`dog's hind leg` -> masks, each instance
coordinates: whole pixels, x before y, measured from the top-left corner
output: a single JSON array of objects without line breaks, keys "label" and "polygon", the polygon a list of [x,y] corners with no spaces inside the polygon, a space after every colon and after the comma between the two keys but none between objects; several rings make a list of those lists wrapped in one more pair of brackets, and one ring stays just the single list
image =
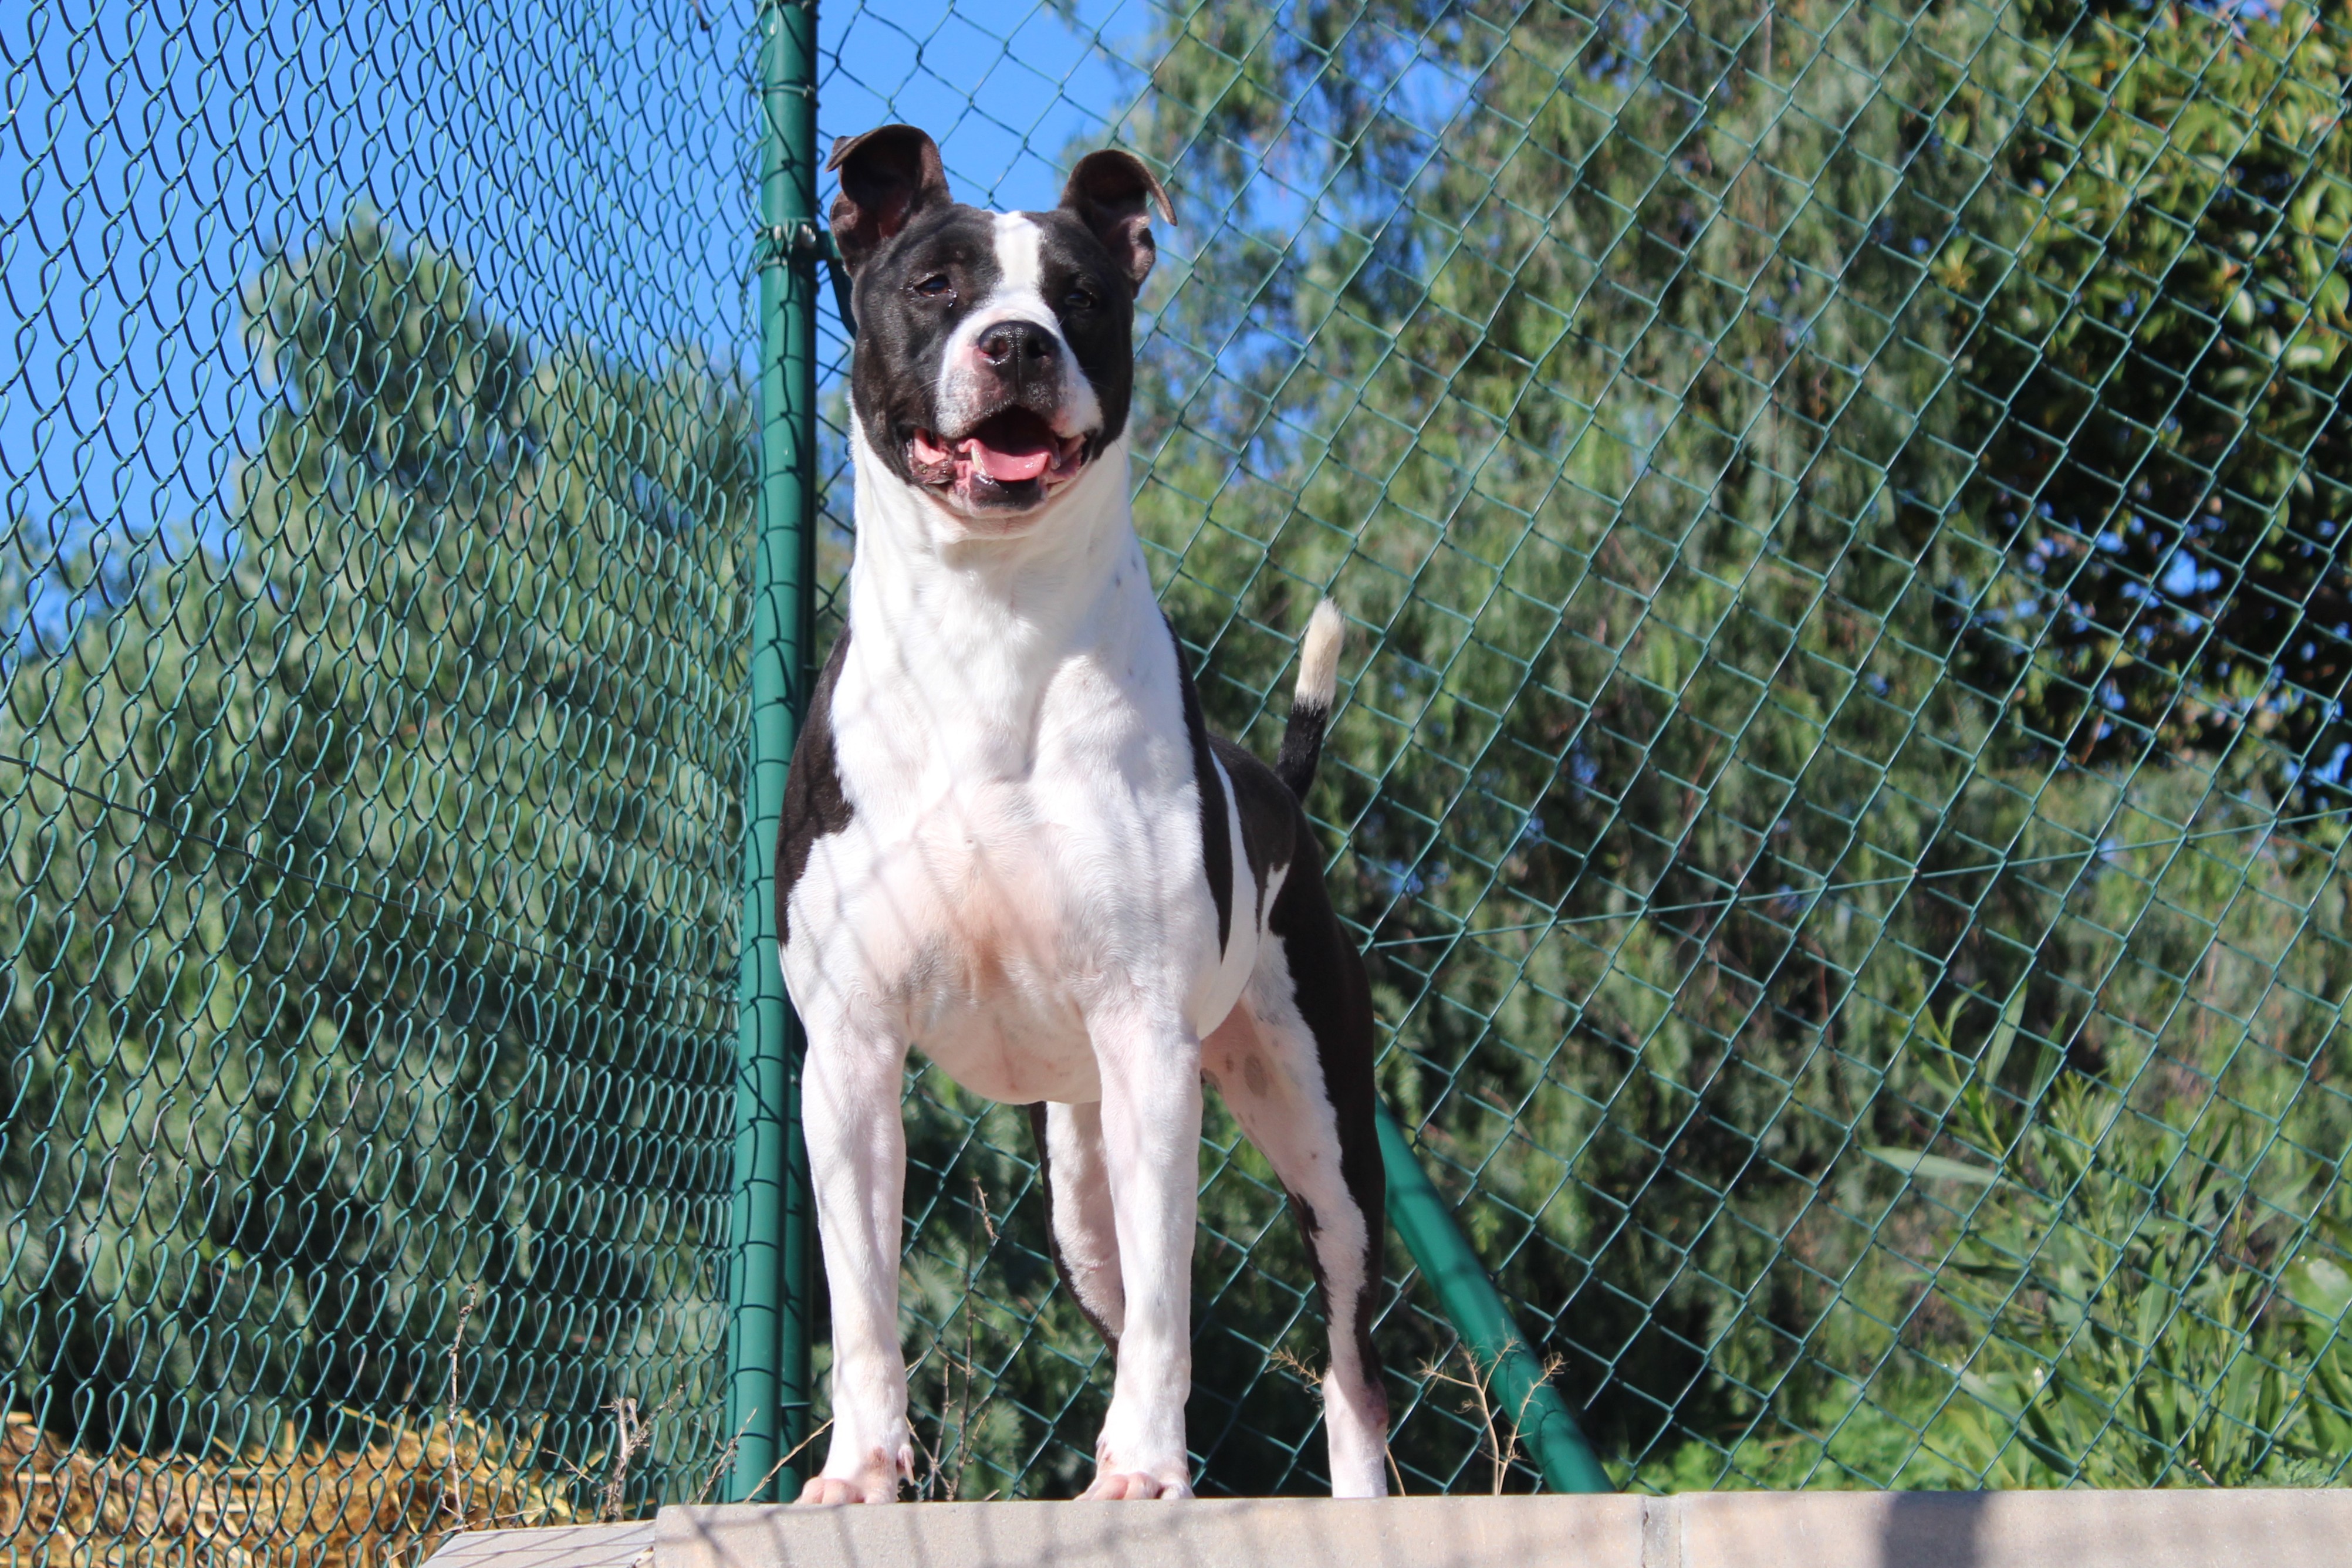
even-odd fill
[{"label": "dog's hind leg", "polygon": [[1290,994],[1286,975],[1262,973],[1249,994],[1203,1045],[1203,1065],[1250,1140],[1265,1155],[1288,1194],[1308,1242],[1329,1328],[1329,1362],[1323,1386],[1330,1481],[1335,1498],[1386,1496],[1387,1398],[1370,1329],[1378,1285],[1384,1192],[1371,1114],[1370,1039],[1361,1040],[1361,1062],[1329,1063],[1350,1081],[1327,1083],[1325,1053]]},{"label": "dog's hind leg", "polygon": [[1125,1318],[1124,1289],[1103,1136],[1101,1105],[1037,1102],[1028,1107],[1044,1179],[1052,1247],[1057,1269],[1082,1310],[1115,1352]]}]

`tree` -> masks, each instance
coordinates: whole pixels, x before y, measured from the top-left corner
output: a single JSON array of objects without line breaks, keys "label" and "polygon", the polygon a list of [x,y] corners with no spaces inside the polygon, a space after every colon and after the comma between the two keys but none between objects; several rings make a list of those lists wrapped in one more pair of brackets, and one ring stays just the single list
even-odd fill
[{"label": "tree", "polygon": [[[2033,468],[2020,447],[2061,397],[2115,386],[2077,363],[2119,353],[2104,285],[2031,339],[2001,310],[2063,279],[2123,279],[2167,220],[2122,198],[2149,165],[2215,192],[2248,187],[2197,153],[2110,155],[2148,128],[2090,121],[2094,97],[2236,126],[2245,154],[2297,172],[2268,194],[2276,290],[2274,365],[2334,308],[2332,141],[2315,118],[2335,68],[2306,12],[2259,27],[2189,11],[2135,24],[2001,6],[1696,4],[1672,6],[1223,5],[1170,16],[1127,134],[1168,174],[1190,255],[1156,283],[1139,389],[1139,518],[1217,723],[1270,748],[1293,636],[1327,584],[1359,621],[1355,676],[1316,805],[1344,835],[1334,899],[1360,923],[1392,1041],[1385,1089],[1466,1195],[1460,1213],[1603,1442],[1655,1484],[1978,1481],[1964,1443],[1923,1447],[1981,1333],[1929,1289],[1967,1229],[1937,1187],[1873,1150],[1944,1148],[1963,1117],[1952,1074],[2016,1102],[2069,1085],[2124,1129],[2193,1117],[2218,1084],[2305,1148],[2344,1136],[2342,1103],[2308,1087],[2343,1050],[2327,1005],[2352,982],[2352,956],[2331,930],[2333,824],[2273,832],[2282,763],[2321,771],[2326,704],[2319,638],[2287,699],[2236,707],[2252,741],[2143,719],[2111,748],[2078,758],[2058,702],[2123,666],[2054,608],[2021,626],[2013,612],[2052,580],[2044,542],[2093,518],[2023,526],[2010,498],[2135,469],[2093,433],[2138,415],[2074,412]],[[1213,1116],[1192,1426],[1213,1488],[1312,1489],[1311,1390],[1266,1352],[1304,1353],[1304,1270],[1265,1172]],[[2327,384],[2230,383],[2235,493],[2327,498]],[[1082,1445],[1064,1370],[1032,1380],[1010,1356],[1022,1337],[1089,1355],[1051,1321],[1013,1320],[963,1351],[1026,1423],[993,1458],[1006,1475]],[[2263,522],[2269,596],[2238,584],[2198,610],[2245,647],[2281,647],[2280,605],[2330,603],[2318,523]],[[1453,1482],[1482,1440],[1399,1377],[1397,1456],[1413,1486]],[[1390,1313],[1381,1338],[1401,1373],[1449,1342],[1423,1303]],[[2211,639],[2166,680],[2217,712],[2240,673]],[[2210,318],[2199,269],[2174,266],[2134,320]],[[927,1158],[943,1172],[1018,1135],[950,1114]],[[2230,363],[2184,342],[2135,347],[2219,386]],[[919,1258],[978,1256],[917,1206]],[[2070,570],[2070,593],[2126,597],[2126,579]],[[2274,1267],[2316,1223],[2307,1209],[2266,1246]],[[2121,227],[2056,221],[2075,211],[2126,212]],[[2116,86],[2126,36],[2146,82]],[[2063,140],[2064,182],[2032,173]]]},{"label": "tree", "polygon": [[236,484],[229,529],[148,574],[124,602],[80,619],[68,646],[15,668],[0,733],[0,835],[24,892],[0,911],[0,1044],[12,1104],[0,1173],[19,1218],[0,1315],[18,1403],[81,1444],[243,1450],[341,1436],[351,1421],[438,1406],[451,1397],[447,1354],[466,1317],[461,1403],[586,1453],[597,1408],[643,1381],[715,1381],[722,1328],[705,1251],[722,1243],[735,879],[740,539],[753,491],[748,397],[737,378],[688,352],[644,371],[583,340],[536,352],[482,309],[461,263],[362,212],[277,257],[244,289],[247,341],[274,389],[259,444]]},{"label": "tree", "polygon": [[2342,528],[2352,482],[2339,407],[2347,384],[2347,237],[2352,237],[2352,142],[2336,131],[2348,80],[2340,36],[2310,6],[2231,18],[2182,11],[2090,16],[2071,35],[2007,155],[2010,181],[2030,197],[2035,218],[2013,267],[1960,236],[1938,265],[1975,312],[1966,352],[1977,418],[1991,426],[1968,508],[2003,546],[2004,582],[1984,594],[1955,589],[1968,620],[1969,678],[2010,710],[2023,739],[2049,757],[2126,763],[2154,747],[2225,752],[2242,729],[2266,738],[2283,785],[2334,805],[2352,737],[2342,718],[2352,634]]}]

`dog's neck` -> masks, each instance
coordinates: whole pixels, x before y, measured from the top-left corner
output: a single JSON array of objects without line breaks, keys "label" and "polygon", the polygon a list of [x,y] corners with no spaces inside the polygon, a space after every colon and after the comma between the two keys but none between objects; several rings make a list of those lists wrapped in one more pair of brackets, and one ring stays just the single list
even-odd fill
[{"label": "dog's neck", "polygon": [[1118,670],[1160,662],[1151,653],[1168,643],[1131,518],[1125,437],[1107,447],[1024,531],[1006,538],[972,526],[893,476],[853,428],[857,533],[849,584],[850,657],[872,697],[928,714],[932,740],[956,751],[972,746],[990,773],[1027,765],[1045,691],[1072,659],[1091,658]]}]

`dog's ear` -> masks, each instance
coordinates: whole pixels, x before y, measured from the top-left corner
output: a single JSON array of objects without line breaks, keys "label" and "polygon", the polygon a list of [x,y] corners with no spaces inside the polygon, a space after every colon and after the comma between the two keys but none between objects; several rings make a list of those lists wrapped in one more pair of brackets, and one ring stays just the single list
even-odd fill
[{"label": "dog's ear", "polygon": [[871,253],[900,231],[916,214],[951,200],[939,150],[929,135],[911,125],[893,124],[836,141],[826,163],[827,170],[839,172],[841,189],[830,210],[830,226],[845,266],[854,275]]},{"label": "dog's ear", "polygon": [[1170,200],[1160,182],[1139,158],[1124,151],[1106,150],[1088,154],[1073,169],[1061,198],[1060,207],[1074,214],[1094,232],[1139,292],[1156,258],[1156,247],[1149,223],[1155,209],[1163,221],[1173,225],[1174,217]]}]

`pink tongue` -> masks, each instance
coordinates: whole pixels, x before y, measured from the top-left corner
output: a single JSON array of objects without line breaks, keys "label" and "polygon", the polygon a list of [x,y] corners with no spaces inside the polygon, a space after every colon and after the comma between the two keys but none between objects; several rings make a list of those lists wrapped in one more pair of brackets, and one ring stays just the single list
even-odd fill
[{"label": "pink tongue", "polygon": [[991,479],[1001,484],[1023,482],[1036,479],[1048,466],[1052,458],[1051,447],[1042,445],[1020,450],[999,449],[975,438],[968,445],[974,465]]}]

